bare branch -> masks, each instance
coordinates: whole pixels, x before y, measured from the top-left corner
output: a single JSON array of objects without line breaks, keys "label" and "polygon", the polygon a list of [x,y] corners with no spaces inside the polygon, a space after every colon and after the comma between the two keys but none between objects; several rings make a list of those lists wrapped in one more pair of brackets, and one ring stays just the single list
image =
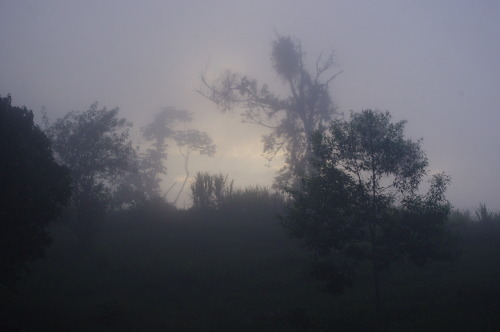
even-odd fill
[{"label": "bare branch", "polygon": [[324,61],[321,53],[316,62],[316,72],[311,74],[304,67],[305,54],[302,50],[300,41],[291,37],[278,35],[272,46],[271,59],[272,66],[278,77],[282,80],[290,95],[282,99],[269,92],[266,84],[259,88],[256,80],[226,70],[217,78],[213,80],[208,79],[206,69],[200,73],[201,87],[196,91],[209,100],[215,103],[222,112],[234,109],[238,106],[242,107],[242,122],[255,124],[270,129],[271,133],[281,138],[264,148],[264,153],[268,153],[265,159],[272,160],[282,148],[285,152],[285,160],[288,166],[285,171],[291,174],[280,178],[295,180],[307,172],[311,151],[311,134],[317,130],[324,131],[328,124],[332,120],[335,109],[328,88],[329,83],[341,72],[334,75],[327,80],[321,80],[321,76],[334,65],[333,51]]},{"label": "bare branch", "polygon": [[325,83],[325,86],[328,86],[331,81],[335,79],[338,75],[339,75],[344,71],[340,71],[338,72],[332,76],[326,81],[325,81],[324,85]]}]

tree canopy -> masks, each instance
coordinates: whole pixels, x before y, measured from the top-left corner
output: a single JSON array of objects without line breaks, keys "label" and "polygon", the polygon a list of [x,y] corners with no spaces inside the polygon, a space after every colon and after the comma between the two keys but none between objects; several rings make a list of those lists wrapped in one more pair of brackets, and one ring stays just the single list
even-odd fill
[{"label": "tree canopy", "polygon": [[339,119],[334,121],[327,134],[317,133],[315,137],[313,167],[311,175],[305,178],[299,190],[290,190],[293,201],[282,221],[294,236],[304,239],[306,245],[320,257],[327,259],[328,263],[317,274],[329,280],[330,291],[338,292],[350,284],[356,265],[366,261],[372,265],[377,305],[380,301],[379,290],[379,272],[388,267],[392,261],[402,260],[424,265],[428,260],[448,257],[443,243],[447,240],[447,220],[451,207],[444,195],[450,180],[445,174],[437,174],[432,177],[428,194],[419,194],[419,186],[427,171],[428,161],[421,147],[421,140],[413,141],[404,137],[404,121],[392,124],[390,113],[365,110],[359,113],[352,113],[349,120]]},{"label": "tree canopy", "polygon": [[208,134],[204,132],[200,132],[199,130],[190,129],[183,131],[179,131],[175,133],[174,138],[181,154],[184,158],[184,167],[186,174],[185,178],[176,198],[173,203],[176,204],[179,198],[182,193],[190,174],[188,166],[189,164],[189,158],[192,152],[197,152],[201,155],[214,156],[216,149],[216,147],[211,138]]},{"label": "tree canopy", "polygon": [[10,95],[6,97],[0,97],[0,248],[0,282],[13,283],[22,271],[26,269],[26,263],[33,261],[43,256],[45,248],[50,244],[50,238],[46,229],[47,225],[59,215],[70,196],[71,191],[70,184],[71,180],[69,171],[66,167],[58,165],[53,157],[50,142],[46,136],[33,121],[33,112],[24,107],[12,106]]},{"label": "tree canopy", "polygon": [[130,163],[134,152],[129,137],[129,128],[131,124],[124,119],[118,117],[119,108],[109,109],[104,108],[100,109],[95,102],[88,110],[83,112],[71,111],[51,125],[47,132],[52,141],[53,147],[57,160],[68,167],[71,171],[73,182],[71,205],[68,219],[82,244],[88,241],[96,230],[99,220],[112,203],[112,198],[124,175],[132,169]]},{"label": "tree canopy", "polygon": [[[150,187],[160,196],[160,175],[167,175],[167,168],[165,164],[168,154],[169,141],[174,141],[184,159],[184,168],[186,175],[184,180],[173,203],[176,204],[183,191],[190,174],[188,169],[190,155],[194,152],[198,152],[202,155],[213,156],[217,148],[208,134],[195,129],[177,128],[180,123],[185,125],[193,120],[193,114],[185,110],[180,110],[173,107],[169,107],[163,109],[154,116],[154,120],[141,129],[144,139],[152,144],[147,150],[146,153],[142,154],[141,169],[148,181]],[[173,188],[176,183],[174,183],[169,190]]]},{"label": "tree canopy", "polygon": [[164,161],[167,159],[168,144],[168,140],[172,139],[176,133],[175,126],[180,123],[186,123],[192,121],[192,114],[185,110],[179,110],[173,107],[168,107],[155,114],[153,121],[141,129],[143,137],[146,141],[151,143],[151,147],[149,147],[142,157],[142,167],[149,181],[151,188],[159,194],[160,192],[160,176],[167,174],[167,168]]},{"label": "tree canopy", "polygon": [[325,58],[319,56],[316,61],[314,71],[310,72],[304,62],[305,55],[299,41],[289,36],[279,36],[272,44],[271,62],[274,71],[288,89],[289,95],[281,97],[271,92],[266,84],[259,87],[256,79],[227,70],[215,80],[209,80],[204,72],[201,76],[202,86],[198,91],[208,99],[212,101],[224,112],[242,106],[242,121],[259,125],[270,129],[270,133],[263,136],[264,152],[266,159],[270,162],[280,153],[284,154],[284,165],[275,180],[275,186],[282,187],[292,184],[296,184],[301,177],[309,174],[312,145],[312,137],[315,131],[323,131],[332,120],[335,112],[335,108],[330,93],[330,83],[338,75],[331,73],[334,63],[333,53]]}]

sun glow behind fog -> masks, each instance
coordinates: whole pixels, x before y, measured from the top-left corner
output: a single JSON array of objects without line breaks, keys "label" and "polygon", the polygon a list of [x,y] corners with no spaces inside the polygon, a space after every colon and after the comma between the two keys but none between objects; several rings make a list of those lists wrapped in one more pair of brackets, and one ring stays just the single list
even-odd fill
[{"label": "sun glow behind fog", "polygon": [[[283,165],[279,154],[268,168],[267,161],[262,154],[262,147],[261,136],[269,131],[259,126],[241,123],[240,117],[236,113],[222,114],[212,105],[212,109],[194,113],[194,121],[188,126],[207,132],[212,138],[217,147],[214,157],[192,153],[189,158],[189,167],[190,177],[178,203],[181,208],[190,201],[190,192],[189,185],[197,172],[207,172],[215,174],[221,173],[235,180],[234,185],[238,188],[249,186],[270,186],[276,171]],[[176,147],[172,146],[167,163],[168,175],[163,177],[162,187],[165,191],[175,182],[177,183],[167,197],[170,201],[176,196],[185,177],[184,158]]]},{"label": "sun glow behind fog", "polygon": [[[278,158],[268,169],[262,153],[261,135],[269,132],[255,125],[242,124],[237,110],[224,114],[195,91],[200,85],[200,73],[206,70],[209,78],[214,78],[226,69],[257,79],[260,86],[267,83],[271,91],[282,97],[287,95],[283,82],[274,75],[270,61],[271,44],[277,33],[295,36],[301,41],[308,69],[314,72],[316,56],[334,51],[337,66],[334,71],[344,71],[332,82],[331,91],[339,112],[359,111],[366,108],[388,110],[396,120],[407,120],[408,136],[414,139],[424,137],[423,148],[429,158],[431,173],[443,170],[453,177],[448,198],[459,207],[472,207],[483,201],[490,209],[500,209],[498,196],[500,160],[498,156],[500,117],[498,86],[500,79],[500,45],[497,37],[500,33],[499,4],[495,2],[476,2],[456,1],[451,5],[445,2],[341,1],[198,1],[182,2],[160,1],[129,2],[75,1],[69,2],[48,0],[43,2],[0,2],[0,40],[4,46],[0,55],[0,95],[12,94],[13,104],[24,105],[33,110],[38,120],[41,106],[45,106],[52,122],[70,110],[85,111],[95,101],[109,108],[120,107],[120,115],[133,122],[134,144],[145,144],[140,138],[140,128],[152,121],[154,113],[170,106],[194,112],[194,119],[189,128],[204,131],[213,138],[218,150],[214,157],[191,155],[189,167],[192,176],[198,171],[227,174],[238,186],[271,184],[275,171],[283,165]],[[166,191],[172,183],[184,180],[183,160],[173,143],[169,149],[168,174],[161,185]]]}]

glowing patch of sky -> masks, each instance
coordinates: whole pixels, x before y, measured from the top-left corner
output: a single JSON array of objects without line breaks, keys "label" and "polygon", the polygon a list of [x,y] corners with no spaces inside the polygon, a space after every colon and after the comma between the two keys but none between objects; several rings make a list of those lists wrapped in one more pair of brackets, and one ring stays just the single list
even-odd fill
[{"label": "glowing patch of sky", "polygon": [[[152,120],[153,114],[164,107],[171,106],[196,112],[191,128],[206,131],[215,141],[218,152],[213,158],[193,155],[190,168],[193,175],[197,170],[227,173],[239,186],[270,183],[278,162],[266,169],[260,137],[266,131],[254,126],[242,124],[237,113],[221,115],[212,104],[195,92],[199,85],[199,73],[208,66],[209,75],[216,75],[226,67],[270,84],[271,91],[286,92],[280,81],[273,74],[269,61],[270,47],[276,32],[293,35],[301,40],[308,64],[313,70],[316,57],[335,49],[338,70],[344,71],[332,84],[332,93],[341,112],[366,108],[389,110],[396,120],[408,119],[408,134],[414,138],[423,137],[426,151],[433,171],[446,170],[452,177],[449,199],[458,207],[473,207],[484,201],[488,207],[499,209],[500,165],[500,94],[498,90],[500,82],[500,3],[496,1],[390,1],[287,1],[222,1],[76,1],[48,0],[44,1],[1,1],[0,6],[0,95],[12,93],[14,104],[26,105],[38,114],[41,106],[46,106],[52,121],[70,110],[84,110],[96,100],[108,107],[120,107],[122,115],[134,123],[134,137],[139,137],[139,128]],[[184,179],[183,163],[172,148],[168,176],[163,183],[165,188]]]}]

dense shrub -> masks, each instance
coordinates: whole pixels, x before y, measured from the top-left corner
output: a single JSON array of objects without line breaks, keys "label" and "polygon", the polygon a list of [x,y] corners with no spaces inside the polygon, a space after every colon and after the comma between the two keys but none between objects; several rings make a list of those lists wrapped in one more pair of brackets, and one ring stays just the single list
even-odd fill
[{"label": "dense shrub", "polygon": [[223,206],[223,209],[228,210],[244,212],[258,211],[266,213],[270,215],[275,215],[283,211],[285,200],[283,195],[278,192],[270,190],[269,188],[262,186],[251,186],[234,190],[226,199]]},{"label": "dense shrub", "polygon": [[230,180],[227,175],[219,174],[210,174],[207,172],[198,172],[195,177],[195,178],[190,187],[191,189],[191,194],[193,202],[193,209],[198,210],[205,210],[209,209],[216,210],[220,209],[223,204],[225,199],[232,193],[233,189],[234,180]]}]

